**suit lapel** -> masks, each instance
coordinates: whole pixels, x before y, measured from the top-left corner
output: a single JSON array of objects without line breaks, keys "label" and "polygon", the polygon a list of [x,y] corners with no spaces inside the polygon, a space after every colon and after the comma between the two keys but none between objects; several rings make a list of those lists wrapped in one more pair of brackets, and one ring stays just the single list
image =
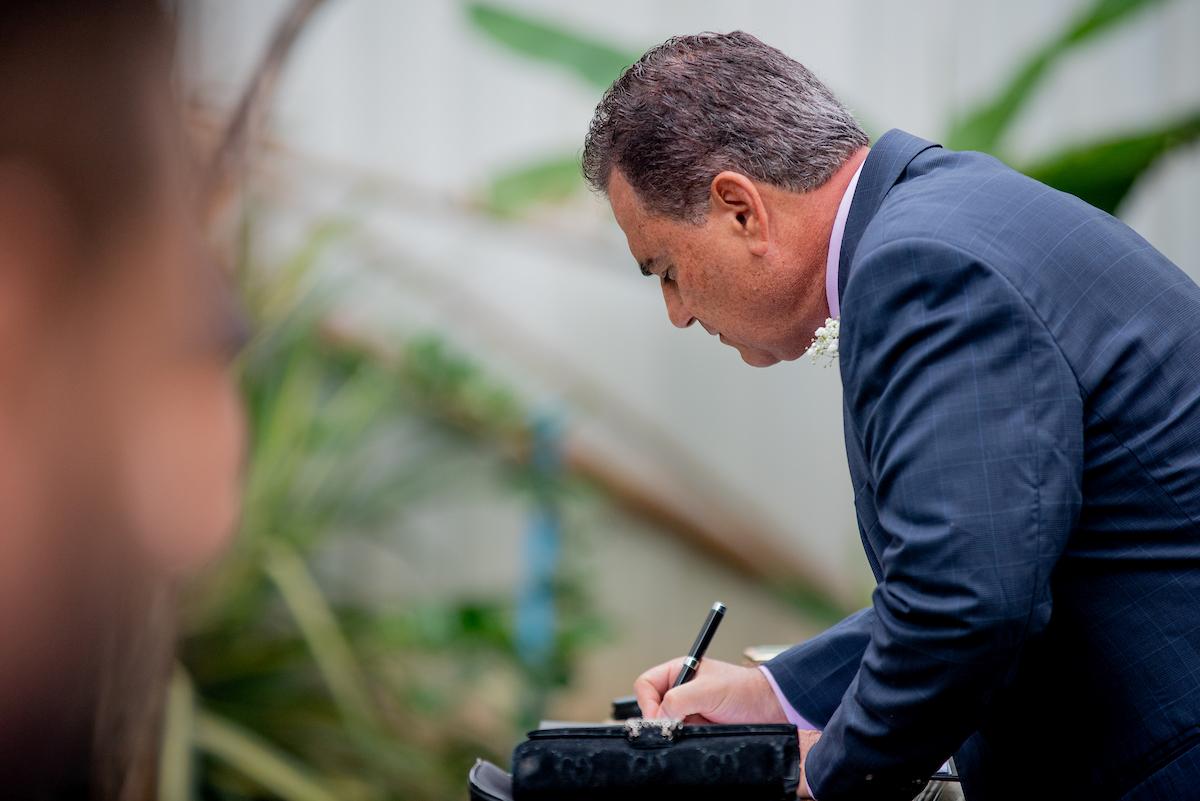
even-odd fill
[{"label": "suit lapel", "polygon": [[838,285],[838,295],[841,300],[853,262],[856,249],[864,231],[877,212],[886,194],[897,182],[910,162],[920,153],[938,145],[898,129],[892,129],[879,138],[865,160],[851,204],[844,231],[839,262]]},{"label": "suit lapel", "polygon": [[[857,247],[867,226],[878,211],[886,195],[897,182],[910,162],[921,152],[937,145],[894,128],[879,138],[865,160],[851,204],[844,231],[839,261],[838,294],[842,297],[854,259]],[[877,517],[874,501],[874,487],[861,443],[844,398],[843,411],[846,450],[855,497],[856,516],[865,552],[877,582],[882,580],[881,557],[886,546],[876,525]]]}]

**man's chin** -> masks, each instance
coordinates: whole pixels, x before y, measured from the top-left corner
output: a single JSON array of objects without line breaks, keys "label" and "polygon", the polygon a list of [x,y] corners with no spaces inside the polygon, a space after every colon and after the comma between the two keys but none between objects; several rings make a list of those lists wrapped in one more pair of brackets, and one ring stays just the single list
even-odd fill
[{"label": "man's chin", "polygon": [[739,354],[745,363],[753,367],[763,368],[772,366],[779,363],[780,359],[768,353],[761,351],[748,351],[739,348]]},{"label": "man's chin", "polygon": [[781,359],[767,351],[740,344],[727,338],[723,335],[719,335],[719,340],[724,344],[735,349],[746,364],[756,367],[768,367],[779,363]]}]

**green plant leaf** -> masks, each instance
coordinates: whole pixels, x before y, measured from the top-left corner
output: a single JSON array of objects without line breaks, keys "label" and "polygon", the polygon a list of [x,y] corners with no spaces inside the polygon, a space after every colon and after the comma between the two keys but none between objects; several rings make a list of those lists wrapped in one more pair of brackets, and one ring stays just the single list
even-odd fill
[{"label": "green plant leaf", "polygon": [[1133,14],[1160,3],[1165,0],[1095,0],[1055,38],[1042,46],[1022,65],[993,97],[959,119],[944,140],[948,147],[961,150],[977,150],[994,153],[1002,138],[1049,71],[1071,50]]},{"label": "green plant leaf", "polygon": [[239,290],[254,313],[259,333],[272,331],[282,320],[307,298],[311,298],[310,283],[316,266],[332,246],[347,236],[353,229],[354,223],[348,219],[331,218],[311,227],[300,243],[284,262],[274,269],[256,271],[245,269],[239,271]]},{"label": "green plant leaf", "polygon": [[162,736],[162,746],[159,759],[158,796],[159,801],[190,801],[192,797],[193,779],[193,758],[195,701],[193,684],[185,669],[176,663],[168,688]]},{"label": "green plant leaf", "polygon": [[220,760],[247,778],[284,801],[338,801],[338,797],[317,776],[268,742],[238,725],[202,708],[196,711],[195,726],[196,745],[203,751]]},{"label": "green plant leaf", "polygon": [[375,729],[374,711],[362,670],[340,628],[338,620],[304,562],[294,550],[276,541],[267,550],[265,568],[277,587],[306,641],[321,673],[348,723]]},{"label": "green plant leaf", "polygon": [[504,217],[512,217],[539,203],[549,203],[564,200],[584,188],[579,157],[571,153],[551,156],[504,171],[492,179],[488,190],[487,207],[494,214]]},{"label": "green plant leaf", "polygon": [[468,18],[474,27],[494,40],[521,55],[558,66],[576,75],[595,87],[605,89],[640,55],[552,23],[506,9],[498,5],[482,2],[470,2],[466,7]]},{"label": "green plant leaf", "polygon": [[1139,177],[1161,157],[1173,149],[1196,141],[1200,136],[1200,108],[1191,115],[1157,129],[1105,140],[1070,149],[1027,167],[1023,172],[1044,183],[1079,197],[1091,204],[1114,214]]}]

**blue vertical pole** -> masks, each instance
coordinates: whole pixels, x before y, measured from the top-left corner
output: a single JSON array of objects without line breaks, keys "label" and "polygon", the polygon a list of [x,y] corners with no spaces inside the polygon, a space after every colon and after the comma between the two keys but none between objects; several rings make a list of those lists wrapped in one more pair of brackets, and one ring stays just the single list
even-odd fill
[{"label": "blue vertical pole", "polygon": [[524,546],[524,580],[517,606],[516,627],[516,642],[519,658],[534,683],[522,713],[529,723],[541,717],[555,644],[556,620],[554,585],[561,553],[561,519],[555,487],[561,475],[560,426],[552,415],[538,413],[532,421],[532,446],[531,461],[534,501]]}]

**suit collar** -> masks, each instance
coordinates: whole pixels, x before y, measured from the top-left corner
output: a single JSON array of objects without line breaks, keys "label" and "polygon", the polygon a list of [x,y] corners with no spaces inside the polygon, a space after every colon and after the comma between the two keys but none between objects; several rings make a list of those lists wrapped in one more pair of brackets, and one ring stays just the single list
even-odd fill
[{"label": "suit collar", "polygon": [[877,212],[886,194],[898,181],[910,162],[921,152],[939,145],[897,129],[892,129],[879,138],[864,161],[847,219],[843,236],[839,261],[838,290],[839,303],[845,287],[857,247],[864,231]]}]

